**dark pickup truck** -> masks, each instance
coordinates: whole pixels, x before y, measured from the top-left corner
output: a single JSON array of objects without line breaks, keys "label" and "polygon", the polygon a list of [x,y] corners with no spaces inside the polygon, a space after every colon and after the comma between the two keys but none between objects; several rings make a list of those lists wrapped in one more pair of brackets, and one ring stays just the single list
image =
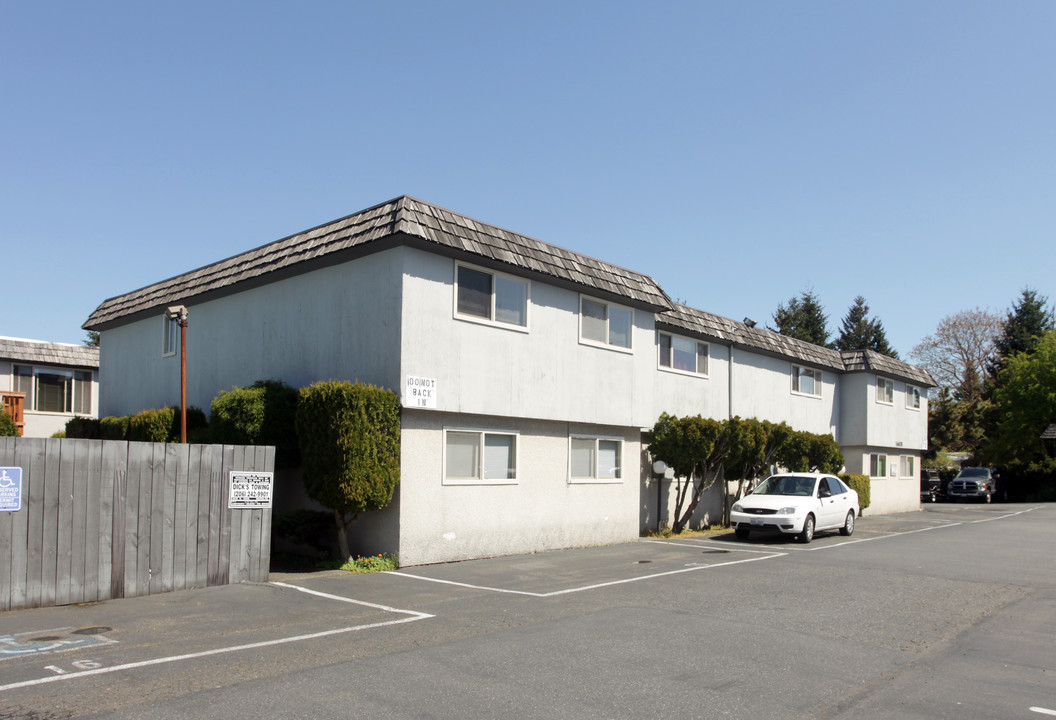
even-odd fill
[{"label": "dark pickup truck", "polygon": [[949,502],[955,502],[962,499],[967,500],[978,500],[989,504],[998,494],[998,476],[994,468],[982,467],[968,467],[962,469],[954,479],[950,481],[947,490],[947,498]]}]

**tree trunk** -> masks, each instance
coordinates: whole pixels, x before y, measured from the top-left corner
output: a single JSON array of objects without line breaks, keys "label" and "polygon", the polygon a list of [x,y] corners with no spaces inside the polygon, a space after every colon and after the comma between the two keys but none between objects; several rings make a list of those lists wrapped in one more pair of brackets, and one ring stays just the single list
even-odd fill
[{"label": "tree trunk", "polygon": [[347,535],[347,530],[349,525],[345,521],[343,513],[335,509],[334,516],[337,527],[337,535],[339,550],[339,554],[342,562],[346,562],[351,558]]}]

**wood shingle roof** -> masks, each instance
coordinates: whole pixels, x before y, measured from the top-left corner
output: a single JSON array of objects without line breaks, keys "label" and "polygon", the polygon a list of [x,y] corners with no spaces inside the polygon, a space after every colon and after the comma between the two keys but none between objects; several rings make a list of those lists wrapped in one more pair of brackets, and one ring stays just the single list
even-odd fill
[{"label": "wood shingle roof", "polygon": [[378,251],[402,243],[439,250],[491,265],[506,265],[526,273],[540,275],[631,304],[657,310],[670,308],[670,301],[658,284],[648,276],[485,223],[408,196],[402,197],[271,243],[218,262],[104,301],[85,322],[85,329],[101,329],[174,304],[186,304],[243,289],[347,260],[359,253]]},{"label": "wood shingle roof", "polygon": [[99,369],[99,349],[96,347],[4,337],[0,337],[0,359],[28,363],[30,364]]}]

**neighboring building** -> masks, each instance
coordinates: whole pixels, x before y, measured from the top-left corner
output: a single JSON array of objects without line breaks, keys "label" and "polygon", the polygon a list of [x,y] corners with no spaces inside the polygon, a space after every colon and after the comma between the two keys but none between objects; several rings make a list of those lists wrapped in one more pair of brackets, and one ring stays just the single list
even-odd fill
[{"label": "neighboring building", "polygon": [[4,337],[0,337],[0,394],[3,398],[4,406],[20,425],[24,437],[48,437],[65,430],[66,422],[74,417],[98,417],[99,349],[94,347]]},{"label": "neighboring building", "polygon": [[838,353],[674,303],[653,279],[405,196],[225,260],[102,302],[84,326],[102,333],[103,416],[178,403],[180,374],[177,327],[164,311],[169,305],[189,308],[187,347],[188,404],[207,408],[218,391],[264,379],[280,379],[296,387],[327,379],[358,380],[394,389],[402,396],[402,480],[393,506],[356,523],[365,551],[397,552],[405,565],[631,540],[656,512],[642,486],[650,474],[645,434],[661,413],[757,417],[851,440],[848,468],[862,467],[866,455],[912,456],[914,476],[876,478],[892,485],[890,509],[917,507],[919,458],[926,445],[926,396],[912,410],[893,401],[878,409],[867,404],[864,392],[879,382],[925,389],[934,383],[923,370],[871,353]]}]

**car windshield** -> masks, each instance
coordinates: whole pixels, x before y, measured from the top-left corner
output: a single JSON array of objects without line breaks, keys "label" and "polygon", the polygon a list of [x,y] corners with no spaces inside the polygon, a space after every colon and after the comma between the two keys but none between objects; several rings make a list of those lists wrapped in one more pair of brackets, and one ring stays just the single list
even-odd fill
[{"label": "car windshield", "polygon": [[959,473],[958,477],[967,478],[984,478],[989,475],[989,471],[985,468],[965,468]]},{"label": "car windshield", "polygon": [[815,479],[811,477],[783,476],[772,476],[760,484],[752,494],[763,495],[806,496],[812,496],[814,489]]}]

